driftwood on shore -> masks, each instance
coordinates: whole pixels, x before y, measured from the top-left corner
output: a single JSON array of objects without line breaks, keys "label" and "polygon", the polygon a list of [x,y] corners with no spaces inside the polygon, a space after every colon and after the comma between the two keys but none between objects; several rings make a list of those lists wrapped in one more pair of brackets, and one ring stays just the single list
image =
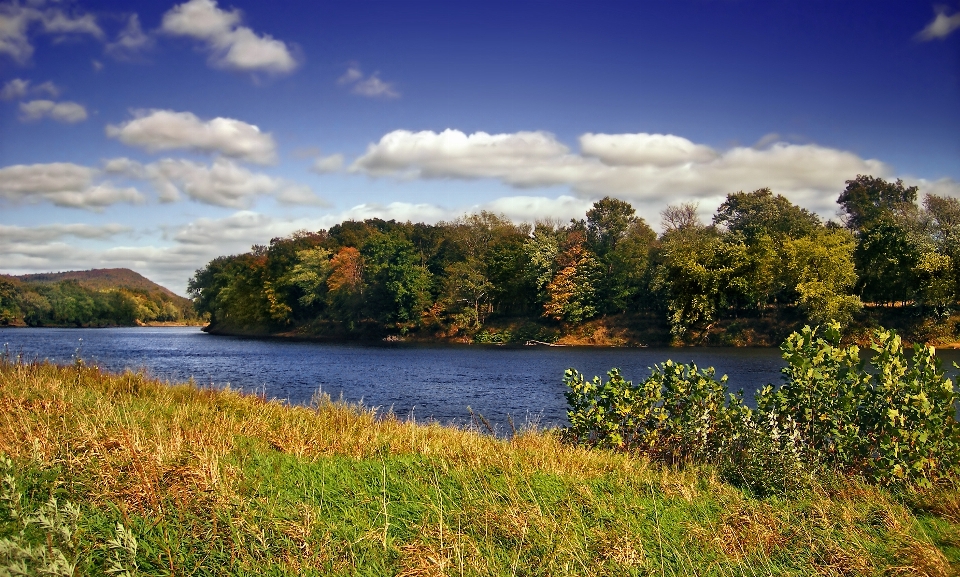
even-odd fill
[{"label": "driftwood on shore", "polygon": [[551,343],[535,340],[527,340],[525,343],[526,346],[543,346],[556,347],[560,347],[567,346],[563,344]]}]

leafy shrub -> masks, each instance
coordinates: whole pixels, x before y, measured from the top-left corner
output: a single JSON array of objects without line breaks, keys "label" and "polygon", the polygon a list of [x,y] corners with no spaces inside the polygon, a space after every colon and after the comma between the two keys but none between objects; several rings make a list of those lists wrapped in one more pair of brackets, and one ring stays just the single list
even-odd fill
[{"label": "leafy shrub", "polygon": [[759,411],[769,414],[772,422],[783,425],[790,421],[799,433],[798,441],[800,456],[806,464],[821,463],[832,465],[849,464],[855,455],[851,452],[858,436],[858,419],[867,385],[868,375],[864,372],[858,346],[841,347],[839,325],[833,323],[818,339],[817,331],[806,327],[801,332],[791,334],[781,346],[782,355],[788,366],[783,369],[784,384],[776,390],[773,385],[766,386],[757,393],[757,406]]},{"label": "leafy shrub", "polygon": [[729,394],[725,376],[715,380],[714,370],[668,361],[653,368],[650,377],[636,385],[624,379],[617,368],[610,371],[606,383],[598,377],[589,382],[573,368],[564,373],[570,425],[566,433],[576,442],[601,447],[640,452],[659,462],[675,464],[695,462],[716,464],[725,478],[760,493],[781,492],[803,485],[810,475],[824,468],[860,475],[882,484],[905,482],[928,486],[939,479],[960,474],[960,426],[957,422],[958,398],[951,381],[945,378],[932,347],[915,346],[909,363],[899,337],[893,331],[877,330],[874,336],[872,370],[867,371],[858,346],[840,346],[840,324],[832,323],[821,332],[807,327],[789,337],[780,348],[788,365],[783,369],[784,383],[779,388],[769,385],[757,393],[757,411],[744,406],[741,394]]},{"label": "leafy shrub", "polygon": [[879,329],[873,334],[871,370],[867,370],[856,346],[841,347],[839,325],[830,324],[822,332],[807,327],[789,337],[780,348],[788,365],[784,370],[785,382],[776,392],[770,385],[757,394],[758,409],[770,413],[781,423],[791,418],[799,427],[802,459],[809,464],[825,464],[846,472],[859,473],[879,483],[910,482],[926,487],[938,479],[960,473],[960,426],[957,422],[958,396],[950,379],[945,378],[933,347],[914,345],[910,363],[896,332]]},{"label": "leafy shrub", "polygon": [[729,449],[721,455],[717,464],[722,477],[735,485],[748,488],[757,495],[782,494],[808,486],[815,470],[804,463],[800,456],[799,445],[799,431],[794,422],[787,420],[783,423],[778,422],[771,413],[762,413],[748,410],[742,412],[739,420],[735,425]]},{"label": "leafy shrub", "polygon": [[726,375],[716,380],[714,368],[700,369],[694,364],[679,364],[669,360],[654,367],[649,378],[637,384],[625,380],[618,369],[609,370],[606,383],[598,377],[589,382],[576,370],[568,369],[564,376],[570,408],[568,415],[571,424],[566,433],[577,442],[594,446],[639,452],[658,462],[673,464],[708,463],[717,465],[722,475],[730,481],[750,488],[760,494],[783,491],[794,487],[802,479],[801,466],[794,443],[795,430],[785,430],[777,423],[756,422],[754,411],[743,404],[742,394],[729,394],[726,387]]},{"label": "leafy shrub", "polygon": [[500,332],[490,331],[483,329],[474,336],[474,342],[478,344],[505,344],[511,342],[512,336],[510,330],[504,330]]},{"label": "leafy shrub", "polygon": [[578,441],[603,447],[638,450],[660,461],[676,463],[680,462],[710,460],[724,450],[729,443],[738,415],[748,410],[739,396],[727,395],[725,375],[717,382],[713,368],[701,370],[695,365],[678,364],[670,360],[654,367],[650,378],[636,385],[623,379],[618,368],[608,372],[609,380],[603,383],[599,377],[587,382],[577,370],[567,369],[563,379],[569,390],[566,394],[571,409],[568,413],[571,424],[570,432]]}]

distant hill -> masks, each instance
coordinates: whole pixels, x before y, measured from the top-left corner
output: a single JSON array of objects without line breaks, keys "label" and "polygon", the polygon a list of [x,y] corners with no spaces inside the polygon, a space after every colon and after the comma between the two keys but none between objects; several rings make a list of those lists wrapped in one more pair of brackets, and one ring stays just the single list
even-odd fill
[{"label": "distant hill", "polygon": [[163,286],[157,284],[133,270],[122,268],[113,268],[111,269],[95,269],[89,270],[19,275],[13,277],[24,282],[45,283],[54,283],[66,280],[76,280],[80,285],[93,290],[103,290],[113,288],[121,288],[150,292],[159,291],[179,301],[187,300]]},{"label": "distant hill", "polygon": [[149,324],[195,324],[200,322],[191,300],[180,296],[129,269],[115,268],[12,276],[0,274],[0,326],[131,326]]}]

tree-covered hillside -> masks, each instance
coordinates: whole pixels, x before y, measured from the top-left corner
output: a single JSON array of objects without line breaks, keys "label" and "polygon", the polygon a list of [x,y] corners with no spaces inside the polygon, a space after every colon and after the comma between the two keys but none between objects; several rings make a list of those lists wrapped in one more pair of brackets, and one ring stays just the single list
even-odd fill
[{"label": "tree-covered hillside", "polygon": [[15,278],[28,283],[54,283],[69,280],[74,280],[83,287],[96,290],[108,290],[119,287],[134,290],[163,293],[181,302],[187,300],[167,288],[160,285],[132,270],[125,268],[112,268],[108,269],[96,269],[19,275]]},{"label": "tree-covered hillside", "polygon": [[240,255],[218,257],[196,273],[188,285],[199,311],[210,315],[212,331],[252,333],[294,331],[307,334],[354,335],[408,334],[467,338],[485,334],[484,326],[499,319],[529,319],[562,332],[594,319],[630,315],[666,319],[673,342],[686,342],[729,319],[778,317],[817,324],[835,320],[845,324],[864,317],[863,308],[897,310],[917,319],[939,322],[948,317],[956,301],[960,260],[960,200],[930,195],[918,206],[916,188],[863,175],[849,181],[838,199],[844,222],[827,222],[768,189],[729,194],[708,224],[701,221],[695,204],[671,206],[660,214],[663,233],[658,235],[629,203],[608,197],[596,202],[582,220],[517,224],[487,211],[434,225],[378,220],[348,221],[318,232],[299,232]]},{"label": "tree-covered hillside", "polygon": [[194,322],[199,320],[191,301],[180,296],[129,269],[94,269],[94,270],[12,276],[0,275],[0,325],[57,326],[127,326],[155,322]]}]

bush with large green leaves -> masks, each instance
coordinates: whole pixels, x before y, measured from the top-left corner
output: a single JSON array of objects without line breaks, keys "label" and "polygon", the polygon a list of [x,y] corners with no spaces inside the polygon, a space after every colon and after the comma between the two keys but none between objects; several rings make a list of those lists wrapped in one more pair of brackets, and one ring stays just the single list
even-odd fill
[{"label": "bush with large green leaves", "polygon": [[708,460],[722,450],[730,438],[734,428],[733,421],[739,411],[746,410],[739,397],[732,396],[728,401],[724,377],[716,381],[713,368],[701,370],[695,365],[679,364],[669,360],[656,366],[648,379],[636,385],[623,379],[619,369],[611,369],[605,383],[598,376],[589,382],[573,368],[565,371],[564,382],[568,386],[567,399],[572,408],[568,413],[571,424],[569,431],[580,442],[603,447],[640,451],[666,462],[678,463],[693,460]]},{"label": "bush with large green leaves", "polygon": [[725,376],[716,380],[714,370],[668,361],[654,367],[648,379],[636,384],[625,380],[617,368],[608,372],[608,380],[589,380],[572,368],[565,372],[570,425],[566,433],[578,443],[647,454],[654,461],[673,464],[710,463],[717,465],[723,476],[761,493],[780,492],[803,484],[810,475],[825,469],[860,476],[882,484],[907,483],[925,486],[960,474],[960,425],[957,421],[958,396],[950,379],[946,379],[932,347],[915,346],[911,356],[905,352],[900,337],[891,331],[877,330],[871,348],[873,354],[868,368],[856,345],[840,345],[840,326],[834,322],[821,330],[808,327],[790,336],[781,347],[786,364],[782,386],[769,385],[757,393],[755,410],[744,405],[742,395],[728,393]]},{"label": "bush with large green leaves", "polygon": [[780,422],[791,418],[800,429],[801,454],[806,463],[829,465],[842,471],[862,474],[872,480],[883,483],[904,481],[927,485],[939,479],[960,474],[960,426],[957,421],[958,396],[951,380],[945,377],[933,347],[914,345],[912,354],[907,354],[896,332],[880,329],[874,332],[869,370],[856,345],[841,346],[839,325],[831,324],[821,330],[806,328],[790,336],[780,348],[788,365],[784,370],[785,382],[777,391],[770,385],[757,394],[758,410],[774,415]]}]

